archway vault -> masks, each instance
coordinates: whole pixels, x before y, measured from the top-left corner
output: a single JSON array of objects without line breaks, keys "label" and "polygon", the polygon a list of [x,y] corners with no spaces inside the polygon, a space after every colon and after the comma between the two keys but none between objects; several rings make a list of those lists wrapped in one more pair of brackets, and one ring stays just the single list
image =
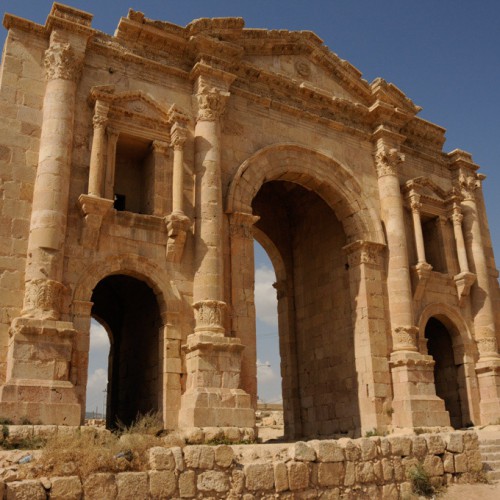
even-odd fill
[{"label": "archway vault", "polygon": [[358,240],[362,240],[385,244],[385,239],[381,224],[375,208],[367,197],[363,196],[361,186],[350,169],[339,162],[323,153],[296,143],[280,143],[262,148],[241,164],[233,178],[227,193],[226,211],[230,213],[237,212],[252,213],[251,203],[256,194],[264,183],[275,180],[287,181],[299,184],[305,188],[318,194],[332,209],[343,226],[349,243]]},{"label": "archway vault", "polygon": [[161,412],[163,416],[165,428],[176,428],[180,404],[181,384],[181,362],[180,343],[181,333],[180,316],[182,301],[180,294],[166,269],[141,256],[130,254],[109,255],[84,269],[74,288],[72,304],[72,319],[77,331],[76,348],[74,352],[75,366],[72,377],[82,408],[82,419],[85,408],[89,343],[89,334],[92,311],[92,294],[97,284],[107,277],[118,275],[125,275],[140,280],[150,287],[155,296],[161,319],[161,331],[159,335],[159,348],[162,353],[160,370],[161,374],[160,385]]}]

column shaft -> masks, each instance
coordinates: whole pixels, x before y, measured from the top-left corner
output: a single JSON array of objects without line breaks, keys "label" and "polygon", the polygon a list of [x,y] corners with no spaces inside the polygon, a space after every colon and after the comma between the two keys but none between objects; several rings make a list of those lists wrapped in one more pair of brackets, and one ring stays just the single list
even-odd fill
[{"label": "column shaft", "polygon": [[92,196],[101,197],[103,196],[105,175],[106,171],[104,163],[104,155],[106,144],[106,132],[105,128],[106,124],[106,117],[97,114],[97,104],[96,107],[96,113],[93,120],[94,128],[89,173],[89,183],[88,194]]}]

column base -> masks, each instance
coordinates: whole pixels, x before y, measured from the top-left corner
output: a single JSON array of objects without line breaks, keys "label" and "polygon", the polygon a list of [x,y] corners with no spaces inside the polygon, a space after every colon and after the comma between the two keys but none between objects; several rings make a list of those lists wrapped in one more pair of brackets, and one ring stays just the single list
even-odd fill
[{"label": "column base", "polygon": [[81,408],[74,385],[69,381],[72,351],[73,337],[76,333],[72,323],[58,321],[27,318],[17,318],[13,321],[10,331],[10,339],[7,363],[7,381],[0,389],[0,415],[17,423],[27,419],[34,423],[65,425],[79,425],[81,418]]},{"label": "column base", "polygon": [[482,425],[496,424],[500,423],[500,357],[492,357],[490,358],[481,358],[476,365],[476,370],[478,381],[480,396],[480,419]]},{"label": "column base", "polygon": [[239,339],[224,337],[214,334],[204,334],[196,333],[189,336],[187,343],[183,348],[186,352],[187,383],[185,392],[181,398],[181,408],[179,414],[179,428],[200,427],[235,427],[242,428],[255,427],[255,414],[251,404],[250,394],[239,388],[240,380],[241,352],[244,348]]},{"label": "column base", "polygon": [[394,412],[392,418],[393,427],[403,427],[407,428],[418,427],[450,427],[450,414],[446,411],[444,401],[436,395],[433,370],[434,362],[431,356],[423,355],[417,352],[398,351],[392,353],[390,363],[394,394],[392,405]]}]

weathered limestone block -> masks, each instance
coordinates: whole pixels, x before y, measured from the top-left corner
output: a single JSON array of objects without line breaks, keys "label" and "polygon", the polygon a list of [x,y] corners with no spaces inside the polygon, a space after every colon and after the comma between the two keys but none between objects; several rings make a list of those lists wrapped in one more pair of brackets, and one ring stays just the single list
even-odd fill
[{"label": "weathered limestone block", "polygon": [[346,475],[345,467],[343,463],[337,462],[333,462],[331,463],[320,463],[318,466],[318,484],[325,487],[334,486],[341,486],[344,482],[344,478]]},{"label": "weathered limestone block", "polygon": [[394,475],[394,467],[390,459],[386,458],[381,459],[382,473],[383,481],[388,482],[392,480]]},{"label": "weathered limestone block", "polygon": [[318,498],[321,500],[339,500],[340,498],[340,489],[338,488],[330,488],[328,489],[320,492]]},{"label": "weathered limestone block", "polygon": [[278,461],[273,464],[274,470],[274,479],[276,492],[280,493],[289,489],[288,470],[286,464],[282,461]]},{"label": "weathered limestone block", "polygon": [[307,464],[303,462],[297,462],[293,461],[287,463],[288,472],[289,486],[290,490],[295,491],[304,489],[309,486],[309,468]]},{"label": "weathered limestone block", "polygon": [[375,476],[372,462],[361,462],[356,465],[356,481],[360,483],[370,483],[375,481]]},{"label": "weathered limestone block", "polygon": [[83,487],[85,499],[95,500],[108,499],[112,500],[116,498],[117,494],[117,488],[115,480],[115,475],[111,473],[96,473],[91,475],[83,482]]},{"label": "weathered limestone block", "polygon": [[175,469],[175,460],[171,449],[160,447],[154,447],[148,450],[148,458],[149,468],[152,470],[170,470],[170,471]]},{"label": "weathered limestone block", "polygon": [[444,441],[442,437],[438,434],[429,434],[425,436],[427,442],[428,452],[435,455],[444,454],[446,446]]},{"label": "weathered limestone block", "polygon": [[468,461],[467,460],[467,455],[464,453],[459,453],[454,456],[454,460],[455,472],[459,473],[463,473],[467,472]]},{"label": "weathered limestone block", "polygon": [[36,480],[25,480],[23,481],[16,481],[6,484],[6,496],[7,500],[46,500],[46,493],[40,481]]},{"label": "weathered limestone block", "polygon": [[391,446],[391,451],[392,455],[397,456],[405,457],[411,455],[411,449],[412,441],[410,437],[404,436],[389,436],[387,439]]},{"label": "weathered limestone block", "polygon": [[252,491],[271,490],[274,486],[274,470],[272,464],[268,463],[257,463],[253,464],[245,465],[244,470],[246,477],[246,488]]},{"label": "weathered limestone block", "polygon": [[362,460],[373,460],[377,455],[377,445],[381,440],[378,438],[363,438],[359,440],[359,444],[361,452],[361,456]]},{"label": "weathered limestone block", "polygon": [[351,486],[355,484],[356,480],[356,464],[353,462],[346,462],[345,467],[344,485],[347,486]]},{"label": "weathered limestone block", "polygon": [[466,452],[467,458],[467,463],[469,472],[480,472],[482,469],[482,459],[481,454],[478,450],[474,450],[472,451],[468,451]]},{"label": "weathered limestone block", "polygon": [[215,457],[214,456],[214,448],[210,446],[206,445],[200,445],[198,446],[187,446],[184,450],[184,459],[186,467],[190,468],[211,469],[213,466]]},{"label": "weathered limestone block", "polygon": [[423,467],[426,472],[431,476],[443,476],[444,472],[443,462],[440,457],[436,456],[431,456],[427,455],[423,462]]},{"label": "weathered limestone block", "polygon": [[152,498],[159,499],[168,499],[172,497],[177,487],[176,477],[174,471],[164,470],[155,470],[153,471],[149,471],[149,487]]},{"label": "weathered limestone block", "polygon": [[315,441],[313,444],[317,456],[317,460],[321,462],[342,462],[344,459],[344,451],[336,441],[330,440],[325,440],[323,441]]},{"label": "weathered limestone block", "polygon": [[139,498],[147,498],[149,492],[148,483],[148,474],[145,472],[124,472],[116,474],[116,478],[117,492],[118,498],[125,500],[136,500]]},{"label": "weathered limestone block", "polygon": [[387,500],[398,500],[399,498],[399,493],[396,485],[394,484],[388,484],[382,486],[382,499]]},{"label": "weathered limestone block", "polygon": [[221,446],[216,446],[214,451],[215,457],[215,461],[218,466],[225,468],[230,467],[233,461],[234,457],[234,452],[231,446],[225,445],[219,445]]},{"label": "weathered limestone block", "polygon": [[446,452],[444,455],[443,460],[443,465],[445,474],[446,473],[452,473],[456,472],[454,462],[454,457],[453,453]]},{"label": "weathered limestone block", "polygon": [[399,482],[404,480],[406,479],[405,468],[404,468],[402,459],[398,457],[394,457],[392,461],[394,476],[395,480]]},{"label": "weathered limestone block", "polygon": [[174,457],[175,465],[177,471],[181,471],[181,473],[184,469],[184,455],[182,449],[179,447],[172,447],[170,449]]},{"label": "weathered limestone block", "polygon": [[466,451],[473,450],[477,450],[479,447],[478,435],[475,432],[471,431],[467,431],[463,434],[464,450]]},{"label": "weathered limestone block", "polygon": [[179,493],[182,498],[193,498],[196,494],[196,475],[194,471],[184,471],[179,476]]},{"label": "weathered limestone block", "polygon": [[464,448],[463,434],[459,432],[454,432],[445,435],[444,437],[446,448],[449,452],[456,453],[462,453]]},{"label": "weathered limestone block", "polygon": [[197,487],[199,491],[206,492],[212,492],[222,493],[226,492],[230,489],[230,485],[228,476],[225,472],[217,471],[207,471],[200,474],[197,479]]},{"label": "weathered limestone block", "polygon": [[231,490],[234,494],[239,495],[244,491],[245,485],[245,473],[242,471],[236,469],[232,471],[231,476]]},{"label": "weathered limestone block", "polygon": [[291,445],[289,449],[289,455],[292,460],[303,461],[314,461],[316,458],[316,454],[313,448],[304,442],[299,441]]},{"label": "weathered limestone block", "polygon": [[83,491],[81,482],[79,476],[73,476],[69,477],[57,477],[51,478],[50,498],[56,500],[79,500],[82,496]]},{"label": "weathered limestone block", "polygon": [[419,458],[420,458],[424,457],[427,453],[427,442],[424,436],[417,436],[413,438],[412,443],[412,451],[413,455]]},{"label": "weathered limestone block", "polygon": [[338,441],[340,445],[344,451],[345,459],[349,461],[356,461],[360,459],[361,455],[361,451],[357,445],[357,442],[351,440],[346,438],[343,438]]}]

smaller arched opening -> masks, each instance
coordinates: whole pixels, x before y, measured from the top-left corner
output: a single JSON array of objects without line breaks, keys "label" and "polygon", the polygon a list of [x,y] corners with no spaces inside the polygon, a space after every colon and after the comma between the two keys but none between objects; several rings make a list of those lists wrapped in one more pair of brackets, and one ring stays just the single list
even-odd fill
[{"label": "smaller arched opening", "polygon": [[128,426],[140,414],[161,411],[161,378],[160,339],[159,332],[162,325],[160,311],[155,294],[148,284],[141,280],[124,274],[115,274],[102,279],[94,288],[91,300],[93,304],[91,313],[93,317],[106,327],[110,340],[108,371],[108,380],[106,396],[106,427],[114,427],[118,421]]},{"label": "smaller arched opening", "polygon": [[471,424],[471,413],[469,407],[466,379],[464,346],[459,333],[453,323],[443,316],[436,315],[429,318],[425,327],[425,337],[427,344],[427,352],[434,358],[434,374],[436,393],[445,403],[445,408],[449,412],[451,425],[455,428],[461,428]]}]

